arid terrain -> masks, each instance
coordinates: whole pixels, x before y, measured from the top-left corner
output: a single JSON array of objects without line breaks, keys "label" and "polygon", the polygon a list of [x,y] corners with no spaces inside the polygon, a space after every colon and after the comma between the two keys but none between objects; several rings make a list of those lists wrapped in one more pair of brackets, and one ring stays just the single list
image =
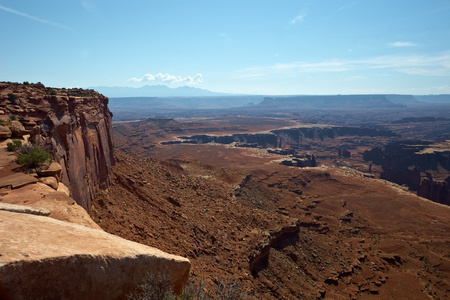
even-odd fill
[{"label": "arid terrain", "polygon": [[[417,196],[406,187],[380,179],[381,167],[364,161],[363,152],[398,139],[398,135],[389,129],[357,131],[336,127],[331,135],[328,125],[306,124],[294,119],[242,117],[192,119],[152,119],[127,123],[119,122],[113,124],[117,163],[113,168],[112,186],[98,194],[91,209],[94,220],[106,231],[189,258],[192,263],[192,279],[212,283],[219,279],[232,278],[238,282],[256,299],[379,299],[447,299],[450,295],[450,226],[448,221],[450,208]],[[295,159],[290,152],[280,151],[292,148],[292,139],[281,138],[285,146],[277,150],[268,132],[302,127],[302,139],[297,140],[295,156],[314,154],[317,159],[317,167],[300,167],[281,165],[282,161]],[[315,127],[312,137],[305,133]],[[351,153],[344,156],[344,149]]]}]

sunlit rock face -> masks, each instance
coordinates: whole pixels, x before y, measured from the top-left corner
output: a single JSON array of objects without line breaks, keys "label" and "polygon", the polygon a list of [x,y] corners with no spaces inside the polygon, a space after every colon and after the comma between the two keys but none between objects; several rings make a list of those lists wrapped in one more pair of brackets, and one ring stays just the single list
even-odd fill
[{"label": "sunlit rock face", "polygon": [[53,153],[56,162],[61,164],[63,171],[62,182],[69,187],[72,196],[77,203],[89,211],[92,197],[99,188],[106,188],[109,184],[109,174],[114,161],[111,120],[112,114],[108,108],[108,98],[92,90],[72,89],[58,89],[48,88],[40,84],[0,83],[0,108],[4,115],[14,116],[15,121],[20,122],[38,145]]}]

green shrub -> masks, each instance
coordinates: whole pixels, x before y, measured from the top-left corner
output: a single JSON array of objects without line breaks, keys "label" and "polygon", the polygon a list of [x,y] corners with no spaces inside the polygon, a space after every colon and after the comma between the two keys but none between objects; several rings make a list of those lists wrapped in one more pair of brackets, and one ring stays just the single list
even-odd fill
[{"label": "green shrub", "polygon": [[15,103],[18,98],[18,96],[12,93],[9,93],[8,95],[8,99],[13,103]]},{"label": "green shrub", "polygon": [[40,167],[47,162],[51,162],[52,158],[51,154],[41,148],[37,146],[23,146],[20,150],[21,153],[18,158],[16,162],[19,164],[29,168],[36,168]]},{"label": "green shrub", "polygon": [[19,150],[22,146],[22,141],[20,140],[13,139],[11,143],[7,143],[7,151],[15,151]]}]

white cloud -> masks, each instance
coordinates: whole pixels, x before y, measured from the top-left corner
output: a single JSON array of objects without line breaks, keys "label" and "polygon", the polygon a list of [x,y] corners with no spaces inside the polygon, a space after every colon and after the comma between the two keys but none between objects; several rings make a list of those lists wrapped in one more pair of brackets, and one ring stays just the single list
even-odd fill
[{"label": "white cloud", "polygon": [[17,11],[13,9],[6,7],[0,5],[0,10],[1,10],[18,15],[25,18],[38,22],[56,27],[67,30],[72,30],[72,29],[66,26],[53,22],[35,17],[25,13]]},{"label": "white cloud", "polygon": [[173,84],[182,83],[190,85],[194,85],[203,82],[203,75],[200,73],[198,73],[194,76],[184,76],[186,77],[175,75],[158,73],[154,75],[149,73],[144,75],[140,78],[136,78],[134,77],[127,80],[127,81],[140,82],[158,82],[168,84]]},{"label": "white cloud", "polygon": [[304,13],[300,13],[292,19],[289,23],[291,25],[293,25],[299,22],[303,21],[306,16],[306,14]]},{"label": "white cloud", "polygon": [[398,42],[389,43],[388,45],[391,47],[415,47],[419,45],[411,42],[407,42],[397,41]]},{"label": "white cloud", "polygon": [[371,69],[377,69],[389,71],[393,71],[411,75],[436,76],[450,76],[450,52],[437,55],[393,55],[381,56],[359,60],[334,60],[314,62],[297,62],[269,65],[271,66],[259,66],[240,69],[235,73],[235,77],[240,78],[247,78],[251,79],[267,77],[275,74],[284,76],[299,73],[344,72],[347,71],[361,71]]}]

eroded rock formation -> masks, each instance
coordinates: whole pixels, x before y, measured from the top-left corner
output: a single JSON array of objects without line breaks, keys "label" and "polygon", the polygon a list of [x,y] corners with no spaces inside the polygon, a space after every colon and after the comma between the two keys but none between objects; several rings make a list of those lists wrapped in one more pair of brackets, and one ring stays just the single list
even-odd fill
[{"label": "eroded rock formation", "polygon": [[181,136],[178,140],[172,141],[162,142],[161,145],[170,144],[201,144],[210,143],[229,144],[236,143],[236,146],[246,147],[275,148],[282,148],[288,146],[295,148],[300,145],[307,144],[312,140],[323,140],[327,138],[332,139],[341,136],[364,136],[373,137],[377,136],[384,137],[391,137],[396,135],[392,131],[369,128],[349,127],[321,126],[305,126],[307,127],[290,128],[273,130],[269,132],[241,134],[243,133],[228,135],[205,135],[207,134],[188,136]]},{"label": "eroded rock formation", "polygon": [[426,179],[423,179],[417,192],[417,195],[432,200],[432,201],[448,205],[450,205],[450,176],[443,181],[438,181],[433,179],[431,174],[427,173]]},{"label": "eroded rock formation", "polygon": [[[407,184],[411,190],[417,191],[418,195],[436,202],[450,205],[449,192],[449,184],[450,178],[443,180],[433,180],[432,176],[428,171],[436,171],[443,170],[450,171],[450,153],[448,141],[441,143],[433,143],[426,141],[396,141],[388,144],[384,149],[377,147],[363,153],[363,157],[365,161],[371,161],[376,164],[381,164],[383,169],[381,178],[400,184]],[[427,176],[421,177],[425,171]]]},{"label": "eroded rock formation", "polygon": [[[0,83],[0,107],[4,116],[11,116],[18,121],[9,121],[14,126],[14,122],[21,123],[37,144],[42,146],[53,153],[56,162],[61,164],[63,171],[62,182],[69,187],[72,197],[84,208],[89,211],[92,197],[99,188],[106,188],[109,184],[109,174],[114,161],[111,120],[112,114],[108,108],[108,98],[92,90],[70,89],[57,89],[47,88],[41,84]],[[21,127],[16,124],[18,134],[11,130],[14,135],[20,134]]]}]

